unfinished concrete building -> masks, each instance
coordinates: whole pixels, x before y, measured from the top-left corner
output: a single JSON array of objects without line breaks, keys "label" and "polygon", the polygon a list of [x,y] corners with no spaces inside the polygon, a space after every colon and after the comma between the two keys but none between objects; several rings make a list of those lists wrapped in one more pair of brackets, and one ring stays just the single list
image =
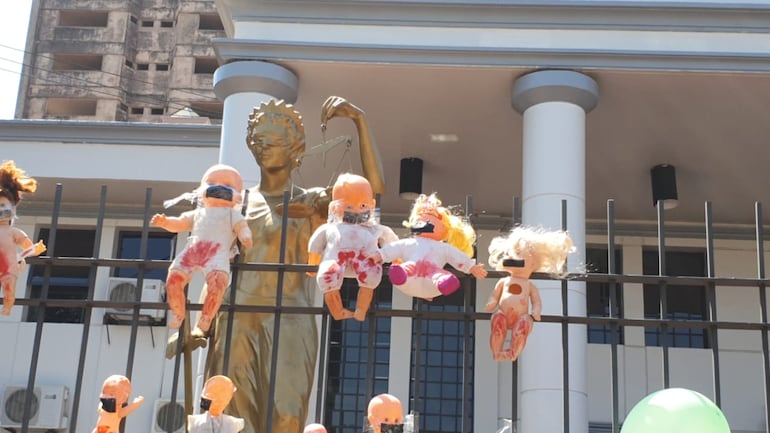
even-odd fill
[{"label": "unfinished concrete building", "polygon": [[222,104],[213,93],[213,74],[218,65],[211,39],[225,34],[213,0],[33,0],[27,47],[15,118],[150,122],[184,122],[221,123]]}]

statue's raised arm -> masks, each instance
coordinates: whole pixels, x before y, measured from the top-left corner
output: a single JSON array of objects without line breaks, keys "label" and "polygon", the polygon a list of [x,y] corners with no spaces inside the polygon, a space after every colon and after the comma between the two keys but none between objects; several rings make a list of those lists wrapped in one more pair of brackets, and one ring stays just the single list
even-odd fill
[{"label": "statue's raised arm", "polygon": [[336,117],[343,117],[351,119],[354,123],[357,129],[360,148],[360,153],[363,170],[363,176],[369,180],[374,194],[384,194],[385,190],[385,183],[382,165],[381,158],[372,134],[367,122],[364,111],[344,98],[337,96],[331,96],[326,99],[322,106],[321,115],[321,122],[322,128],[326,127],[328,121]]}]

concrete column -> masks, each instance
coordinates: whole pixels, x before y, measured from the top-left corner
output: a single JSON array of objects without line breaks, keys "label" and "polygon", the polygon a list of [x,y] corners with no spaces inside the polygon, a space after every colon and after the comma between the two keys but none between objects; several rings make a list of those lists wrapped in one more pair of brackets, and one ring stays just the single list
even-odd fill
[{"label": "concrete column", "polygon": [[217,97],[224,102],[223,118],[221,132],[219,162],[233,166],[240,171],[246,187],[250,187],[260,182],[260,170],[245,143],[248,117],[254,108],[271,99],[281,99],[289,103],[296,102],[298,90],[298,78],[293,72],[279,65],[260,61],[237,61],[220,66],[214,73],[214,91]]},{"label": "concrete column", "polygon": [[[513,86],[512,99],[513,108],[523,115],[523,163],[522,220],[524,225],[541,226],[549,230],[561,228],[561,201],[567,201],[567,228],[578,252],[569,256],[568,270],[573,273],[584,262],[585,250],[585,116],[598,102],[598,84],[588,76],[574,71],[549,70],[531,73],[518,78]],[[564,432],[564,393],[562,351],[562,328],[560,324],[536,323],[519,361],[519,433]],[[569,330],[568,370],[569,378],[569,433],[588,433],[587,364],[587,341],[585,325],[570,325]],[[562,315],[561,286],[560,281],[534,281],[541,293],[544,315]],[[570,282],[568,288],[568,315],[586,316],[586,293],[584,283]]]}]

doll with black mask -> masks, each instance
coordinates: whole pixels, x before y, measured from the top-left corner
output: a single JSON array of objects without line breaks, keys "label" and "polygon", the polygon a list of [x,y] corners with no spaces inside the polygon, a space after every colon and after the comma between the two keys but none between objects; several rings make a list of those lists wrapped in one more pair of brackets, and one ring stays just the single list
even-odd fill
[{"label": "doll with black mask", "polygon": [[189,433],[236,433],[244,429],[244,419],[224,414],[223,412],[231,400],[236,388],[232,381],[228,377],[221,375],[210,377],[206,382],[201,397],[200,408],[202,413],[188,416],[188,426]]},{"label": "doll with black mask", "polygon": [[140,406],[144,402],[144,397],[138,395],[129,405],[128,400],[131,393],[131,382],[127,377],[120,375],[112,375],[104,381],[100,397],[100,403],[98,407],[98,414],[97,425],[92,433],[119,433],[121,420],[130,414]]}]

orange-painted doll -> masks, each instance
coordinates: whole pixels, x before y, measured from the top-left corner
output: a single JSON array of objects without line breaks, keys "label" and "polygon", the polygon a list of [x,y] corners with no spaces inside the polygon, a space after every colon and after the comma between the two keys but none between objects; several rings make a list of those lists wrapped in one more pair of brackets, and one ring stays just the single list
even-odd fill
[{"label": "orange-painted doll", "polygon": [[3,306],[0,314],[8,316],[15,301],[15,293],[18,275],[24,268],[25,264],[24,257],[41,255],[46,249],[45,245],[40,241],[34,244],[25,232],[13,226],[13,222],[16,217],[16,208],[22,197],[23,193],[33,193],[37,187],[36,180],[26,175],[24,171],[16,167],[14,161],[4,161],[0,167],[0,281],[3,291]]},{"label": "orange-painted doll", "polygon": [[[541,317],[542,305],[538,288],[529,279],[533,272],[544,272],[557,275],[561,273],[568,254],[574,250],[573,243],[565,231],[548,231],[520,226],[515,228],[508,236],[494,238],[489,247],[489,265],[496,269],[508,272],[509,276],[503,278],[498,281],[485,307],[485,311],[492,311],[497,307],[491,318],[490,346],[494,360],[516,360],[524,348],[528,336],[531,332],[535,320],[539,321]],[[503,348],[509,329],[512,333],[509,348]]]},{"label": "orange-painted doll", "polygon": [[[379,285],[382,275],[382,266],[371,258],[380,245],[384,245],[398,239],[397,235],[388,227],[377,223],[374,219],[375,201],[370,183],[366,178],[354,174],[344,173],[339,175],[332,189],[332,200],[329,206],[329,221],[316,229],[310,238],[308,246],[309,264],[318,264],[317,283],[332,316],[335,320],[354,318],[360,321],[364,320],[373,296],[373,290]],[[343,307],[340,292],[344,277],[357,278],[359,288],[355,313]]]},{"label": "orange-painted doll", "polygon": [[98,416],[97,425],[92,433],[120,433],[120,423],[123,418],[129,415],[143,403],[144,399],[142,396],[138,396],[129,405],[128,400],[131,393],[131,382],[127,377],[120,375],[112,375],[104,381],[100,397],[100,403],[98,407]]},{"label": "orange-painted doll", "polygon": [[447,263],[463,273],[469,273],[478,278],[484,278],[487,274],[483,264],[477,264],[473,257],[473,244],[475,240],[475,230],[458,216],[452,214],[448,208],[441,206],[441,202],[434,193],[429,196],[423,194],[418,197],[413,206],[409,220],[403,224],[410,229],[414,236],[385,245],[374,255],[375,261],[396,262],[389,267],[389,278],[392,284],[407,295],[428,300],[455,292],[460,286],[460,281],[455,275],[443,268]]},{"label": "orange-painted doll", "polygon": [[169,324],[171,329],[179,329],[185,317],[186,301],[184,290],[194,271],[199,270],[204,273],[207,286],[207,290],[202,312],[196,326],[205,333],[208,329],[221,304],[223,296],[230,279],[230,260],[234,254],[233,247],[236,237],[246,249],[252,247],[252,234],[240,210],[236,208],[242,201],[243,180],[235,168],[220,163],[211,167],[204,173],[200,186],[195,192],[200,204],[198,208],[185,212],[178,217],[169,217],[164,214],[155,214],[149,223],[171,232],[191,231],[186,246],[171,264],[166,283],[168,301],[173,317]]},{"label": "orange-painted doll", "polygon": [[203,413],[194,415],[188,415],[188,429],[189,433],[236,433],[244,429],[244,419],[224,414],[224,410],[230,402],[236,389],[231,379],[226,376],[220,375],[210,377],[206,382],[201,397],[201,402],[200,407]]},{"label": "orange-painted doll", "polygon": [[389,394],[379,394],[371,399],[368,405],[367,412],[367,419],[372,432],[375,433],[404,433],[404,417],[402,404],[398,398]]}]

